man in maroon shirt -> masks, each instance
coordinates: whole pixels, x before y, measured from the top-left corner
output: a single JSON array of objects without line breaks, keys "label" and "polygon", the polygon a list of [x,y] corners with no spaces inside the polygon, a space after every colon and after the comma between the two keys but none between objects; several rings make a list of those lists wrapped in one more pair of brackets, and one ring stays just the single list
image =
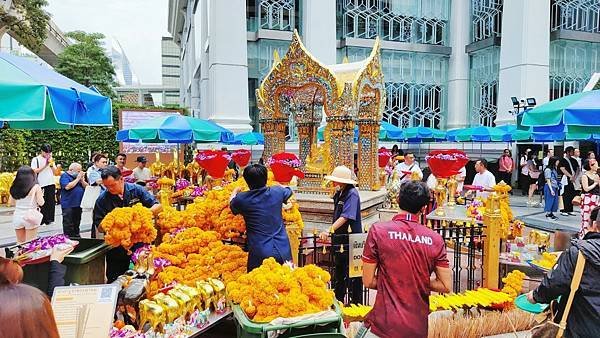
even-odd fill
[{"label": "man in maroon shirt", "polygon": [[373,224],[369,230],[363,254],[363,283],[366,287],[377,290],[375,304],[365,320],[365,325],[356,337],[379,337],[383,338],[418,337],[427,337],[428,331],[429,297],[431,291],[445,293],[451,290],[452,279],[444,241],[440,235],[419,223],[417,218],[425,209],[429,200],[429,190],[423,182],[407,181],[401,185],[399,196],[400,213],[394,217],[392,221]]}]

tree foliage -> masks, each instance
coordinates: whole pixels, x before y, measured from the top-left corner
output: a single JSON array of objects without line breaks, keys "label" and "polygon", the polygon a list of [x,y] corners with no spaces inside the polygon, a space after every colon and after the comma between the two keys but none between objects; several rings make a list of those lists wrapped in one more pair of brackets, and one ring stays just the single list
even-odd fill
[{"label": "tree foliage", "polygon": [[43,8],[47,5],[47,0],[12,0],[14,10],[6,10],[0,5],[0,31],[7,30],[13,33],[19,42],[31,51],[36,52],[41,48],[47,36],[48,23],[50,19],[49,14],[45,12]]},{"label": "tree foliage", "polygon": [[58,55],[58,61],[55,70],[75,81],[89,87],[94,86],[104,95],[111,97],[115,96],[113,89],[115,71],[111,61],[106,55],[102,45],[103,34],[97,33],[87,33],[80,31],[66,33],[66,36],[74,40],[75,43],[65,48],[63,52]]}]

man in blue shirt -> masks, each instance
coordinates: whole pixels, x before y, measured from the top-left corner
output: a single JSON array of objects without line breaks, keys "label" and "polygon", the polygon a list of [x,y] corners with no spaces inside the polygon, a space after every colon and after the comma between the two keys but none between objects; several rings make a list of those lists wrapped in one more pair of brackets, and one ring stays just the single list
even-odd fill
[{"label": "man in blue shirt", "polygon": [[249,254],[247,268],[248,272],[261,265],[265,258],[273,257],[279,263],[292,260],[289,240],[284,225],[282,215],[282,204],[286,203],[293,193],[289,187],[278,186],[266,187],[267,177],[267,168],[260,164],[253,164],[245,168],[243,176],[250,189],[246,192],[240,192],[241,188],[236,188],[232,193],[230,200],[230,207],[233,214],[242,214],[245,220]]},{"label": "man in blue shirt", "polygon": [[[145,188],[139,185],[125,182],[120,170],[114,166],[109,166],[101,171],[102,184],[105,186],[106,190],[101,193],[96,202],[93,212],[93,228],[97,228],[106,215],[117,207],[129,207],[139,203],[148,208],[156,215],[162,210],[162,206],[158,202]],[[109,250],[106,256],[106,272],[107,282],[110,283],[129,269],[130,257],[122,246]],[[135,244],[131,249],[133,252],[136,248]],[[100,227],[98,231],[103,231]]]},{"label": "man in blue shirt", "polygon": [[61,188],[60,195],[60,202],[62,211],[63,225],[63,233],[70,238],[80,237],[80,227],[82,211],[81,204],[85,188],[88,184],[84,178],[85,173],[82,170],[82,166],[78,163],[72,163],[69,167],[68,171],[63,173],[60,178],[60,184]]},{"label": "man in blue shirt", "polygon": [[334,251],[334,259],[335,271],[333,281],[333,286],[336,297],[339,301],[344,302],[347,289],[350,291],[349,297],[350,303],[357,304],[362,304],[362,283],[361,278],[349,278],[349,238],[348,233],[362,233],[361,211],[360,198],[358,191],[354,185],[358,183],[353,179],[352,172],[350,169],[344,166],[338,166],[333,170],[332,174],[325,177],[326,180],[332,181],[336,189],[333,199],[334,203],[333,222],[329,232],[323,232],[320,236],[323,241],[331,234],[332,238],[332,247]]}]

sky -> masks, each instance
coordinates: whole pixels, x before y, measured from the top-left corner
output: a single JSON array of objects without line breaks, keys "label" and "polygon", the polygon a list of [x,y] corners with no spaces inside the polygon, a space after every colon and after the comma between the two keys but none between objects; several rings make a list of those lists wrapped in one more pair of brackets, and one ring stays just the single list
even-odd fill
[{"label": "sky", "polygon": [[170,36],[167,30],[168,10],[168,0],[48,0],[47,11],[52,15],[52,19],[63,32],[78,30],[103,33],[107,38],[112,37],[118,40],[129,60],[134,71],[143,85],[161,84],[161,36]]}]

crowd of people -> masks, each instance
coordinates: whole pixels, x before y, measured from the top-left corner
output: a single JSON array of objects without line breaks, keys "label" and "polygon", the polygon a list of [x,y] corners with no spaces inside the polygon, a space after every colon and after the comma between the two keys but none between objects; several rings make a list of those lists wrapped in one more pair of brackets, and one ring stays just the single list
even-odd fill
[{"label": "crowd of people", "polygon": [[[335,187],[333,215],[330,228],[318,236],[323,240],[330,240],[334,246],[344,246],[334,254],[335,273],[333,287],[337,299],[346,303],[362,303],[363,286],[377,290],[375,303],[357,337],[396,337],[391,327],[402,327],[402,336],[421,337],[427,336],[430,292],[451,292],[452,279],[444,239],[419,221],[431,202],[430,186],[435,177],[429,174],[426,178],[413,153],[401,154],[396,148],[391,164],[402,182],[398,198],[399,212],[391,221],[374,223],[369,229],[363,255],[363,278],[349,278],[348,233],[363,233],[360,196],[356,188],[356,176],[352,170],[343,166],[337,167],[326,177]],[[527,296],[531,302],[546,302],[560,295],[563,309],[569,291],[565,280],[572,276],[577,255],[581,252],[589,265],[600,266],[597,258],[600,248],[598,232],[598,196],[600,189],[599,167],[592,152],[581,162],[575,149],[567,146],[564,158],[558,158],[548,151],[540,166],[535,155],[526,152],[520,162],[520,172],[528,173],[523,190],[531,198],[542,184],[548,218],[554,218],[561,195],[564,203],[561,215],[572,215],[574,198],[580,196],[583,237],[575,242],[567,254],[560,257],[557,272],[546,277],[541,285]],[[142,156],[137,158],[137,166],[130,174],[125,166],[126,154],[118,154],[112,166],[107,156],[99,153],[93,155],[86,171],[80,163],[71,163],[66,171],[61,173],[59,181],[64,233],[70,237],[79,237],[82,207],[88,195],[93,202],[93,234],[103,232],[98,227],[102,219],[115,208],[141,203],[156,215],[163,208],[150,192],[140,184],[129,183],[123,178],[126,172],[141,183],[148,176],[147,159]],[[289,187],[275,186],[267,187],[267,168],[261,164],[251,164],[244,169],[243,176],[249,187],[248,191],[234,190],[230,198],[230,207],[233,213],[242,215],[246,223],[249,256],[248,271],[256,268],[264,258],[273,257],[280,263],[291,260],[291,249],[280,211],[281,205],[287,203],[293,193]],[[10,326],[11,337],[58,337],[47,295],[51,296],[55,286],[64,285],[65,268],[61,263],[71,249],[54,249],[50,259],[49,288],[44,292],[22,284],[23,270],[11,260],[0,259],[0,298],[11,304],[11,311],[0,311],[0,323],[18,322],[21,317],[36,322],[36,333],[27,325]],[[53,223],[53,215],[47,215],[50,205],[54,214],[54,188],[48,188],[45,171],[54,177],[59,169],[53,162],[51,146],[44,144],[30,166],[23,166],[18,171],[10,192],[16,206],[13,221],[18,241],[23,242],[35,237],[38,226]],[[107,253],[106,279],[109,284],[128,269],[131,256],[122,248],[113,248]],[[479,187],[474,193],[486,198],[497,181],[484,158],[475,161],[473,185]],[[594,268],[584,273],[582,288],[590,292],[575,295],[575,305],[593,310],[598,301]],[[583,320],[588,311],[574,311],[569,318],[568,330],[579,335],[599,331],[597,321]],[[507,148],[498,161],[498,178],[510,184],[515,167],[511,154]],[[467,172],[463,167],[457,178],[462,187]]]}]

